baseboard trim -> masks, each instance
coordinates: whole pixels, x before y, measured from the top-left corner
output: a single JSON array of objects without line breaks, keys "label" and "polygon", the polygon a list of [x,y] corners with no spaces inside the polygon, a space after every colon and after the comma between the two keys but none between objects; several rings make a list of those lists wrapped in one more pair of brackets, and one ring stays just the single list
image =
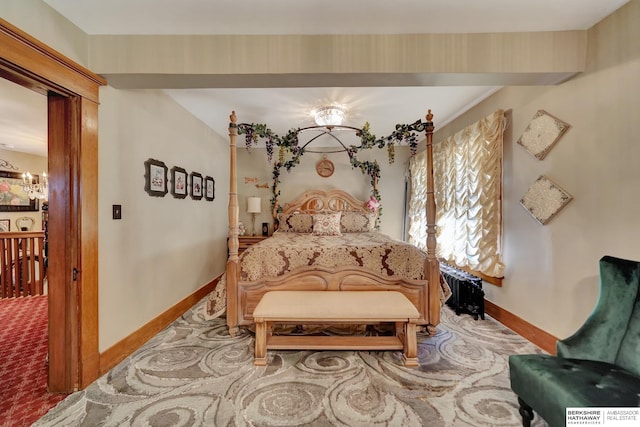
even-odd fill
[{"label": "baseboard trim", "polygon": [[[100,354],[100,375],[106,373],[139,348],[212,291],[220,279],[220,275],[214,279],[161,314],[122,340],[112,346]],[[485,299],[485,313],[550,354],[555,354],[558,338],[533,325],[505,309]]]},{"label": "baseboard trim", "polygon": [[485,312],[490,316],[504,325],[547,352],[551,354],[556,354],[556,345],[558,338],[537,327],[508,311],[485,299]]},{"label": "baseboard trim", "polygon": [[100,354],[100,375],[106,373],[139,348],[150,339],[170,324],[212,291],[220,279],[221,275],[214,279],[161,314],[134,332],[117,343],[110,347]]}]

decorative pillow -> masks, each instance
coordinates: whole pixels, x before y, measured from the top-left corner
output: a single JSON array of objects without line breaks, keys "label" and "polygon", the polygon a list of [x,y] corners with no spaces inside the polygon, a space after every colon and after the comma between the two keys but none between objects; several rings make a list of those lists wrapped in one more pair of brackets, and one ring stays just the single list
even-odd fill
[{"label": "decorative pillow", "polygon": [[335,212],[337,213],[323,214],[313,214],[313,234],[320,236],[341,236],[340,225],[341,212]]},{"label": "decorative pillow", "polygon": [[311,214],[301,213],[295,213],[289,214],[279,213],[277,216],[279,223],[278,231],[288,232],[307,233],[311,233],[313,226],[313,217]]},{"label": "decorative pillow", "polygon": [[345,233],[366,232],[372,231],[375,229],[376,217],[376,213],[372,212],[369,213],[363,212],[346,211],[342,213],[340,222],[341,232]]}]

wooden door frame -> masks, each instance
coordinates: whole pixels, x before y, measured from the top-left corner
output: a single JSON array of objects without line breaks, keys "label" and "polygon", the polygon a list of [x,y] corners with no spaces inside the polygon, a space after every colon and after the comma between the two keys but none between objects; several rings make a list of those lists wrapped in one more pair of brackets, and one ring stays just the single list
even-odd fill
[{"label": "wooden door frame", "polygon": [[98,303],[98,115],[99,87],[107,81],[1,19],[0,18],[0,76],[47,96],[48,110],[49,223],[48,227],[49,239],[48,297],[49,301],[49,391],[65,393],[84,388],[99,376]]}]

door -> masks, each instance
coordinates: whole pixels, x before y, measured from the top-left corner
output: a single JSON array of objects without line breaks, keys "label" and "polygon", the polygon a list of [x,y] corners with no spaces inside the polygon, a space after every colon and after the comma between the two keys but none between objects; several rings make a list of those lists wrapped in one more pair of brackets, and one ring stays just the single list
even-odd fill
[{"label": "door", "polygon": [[8,23],[0,18],[0,78],[6,78],[48,97],[49,171],[49,289],[49,391],[66,393],[84,388],[100,375],[98,344],[98,217],[97,213],[98,167],[97,150],[98,90],[106,81]]}]

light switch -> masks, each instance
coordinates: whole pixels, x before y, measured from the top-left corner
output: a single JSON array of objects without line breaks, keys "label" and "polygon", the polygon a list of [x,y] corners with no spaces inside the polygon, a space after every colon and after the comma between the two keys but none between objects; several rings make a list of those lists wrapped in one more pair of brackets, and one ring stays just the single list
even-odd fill
[{"label": "light switch", "polygon": [[118,220],[121,219],[122,215],[122,209],[121,205],[114,205],[112,206],[113,218],[114,220]]}]

